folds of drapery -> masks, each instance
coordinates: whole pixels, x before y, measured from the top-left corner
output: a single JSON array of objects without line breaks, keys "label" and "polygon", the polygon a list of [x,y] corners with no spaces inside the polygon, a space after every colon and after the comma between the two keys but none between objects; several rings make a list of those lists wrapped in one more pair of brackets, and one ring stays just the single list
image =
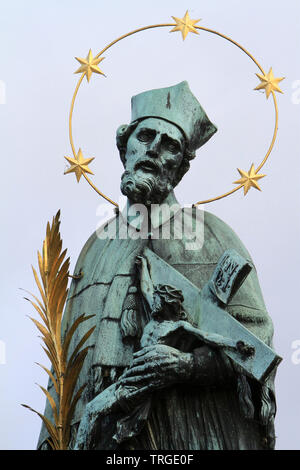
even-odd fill
[{"label": "folds of drapery", "polygon": [[[96,323],[97,328],[88,340],[90,349],[78,381],[77,389],[84,383],[88,383],[86,390],[78,404],[72,422],[75,430],[86,404],[101,387],[98,382],[109,384],[109,380],[103,381],[103,373],[117,377],[120,371],[129,365],[132,359],[132,345],[122,341],[120,322],[122,309],[129,287],[136,282],[135,258],[150,241],[146,239],[99,239],[95,233],[88,241],[83,249],[76,265],[75,272],[83,271],[83,278],[73,281],[71,287],[64,315],[64,331],[82,313],[96,316],[83,325],[84,330],[79,330],[74,339],[75,345],[81,335]],[[255,416],[252,420],[246,419],[241,411],[238,396],[238,387],[233,390],[196,388],[192,390],[179,386],[157,392],[158,399],[154,399],[149,423],[152,427],[160,449],[233,448],[245,448],[247,441],[249,448],[257,448],[264,439],[271,441],[274,434],[273,421],[275,410],[275,397],[273,389],[273,376],[263,388],[258,384],[251,384],[255,409]],[[226,249],[233,248],[253,265],[250,255],[234,232],[221,220],[209,213],[205,213],[204,222],[204,244],[200,250],[185,250],[184,239],[175,239],[167,240],[159,239],[151,240],[151,249],[201,289],[210,278],[220,257]],[[228,306],[227,311],[269,346],[272,346],[273,326],[264,304],[255,268],[250,274]],[[47,437],[47,433],[43,425],[38,443],[39,448]],[[138,445],[147,447],[146,430]],[[51,408],[46,404],[45,414],[51,420]],[[50,384],[49,391],[53,394],[53,389]],[[117,370],[118,374],[114,374],[110,371]],[[231,430],[226,429],[231,422]],[[195,215],[191,215],[191,224]],[[166,431],[159,431],[160,427]]]}]

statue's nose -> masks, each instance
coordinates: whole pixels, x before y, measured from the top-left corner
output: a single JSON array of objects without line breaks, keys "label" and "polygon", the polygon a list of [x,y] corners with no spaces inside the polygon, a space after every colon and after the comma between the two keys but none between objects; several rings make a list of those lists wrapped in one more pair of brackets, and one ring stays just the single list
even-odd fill
[{"label": "statue's nose", "polygon": [[157,136],[153,141],[150,146],[146,153],[146,154],[152,158],[157,158],[159,155],[161,143],[161,137],[159,136]]},{"label": "statue's nose", "polygon": [[147,156],[148,156],[152,158],[157,158],[158,156],[158,151],[154,150],[149,150],[146,152]]}]

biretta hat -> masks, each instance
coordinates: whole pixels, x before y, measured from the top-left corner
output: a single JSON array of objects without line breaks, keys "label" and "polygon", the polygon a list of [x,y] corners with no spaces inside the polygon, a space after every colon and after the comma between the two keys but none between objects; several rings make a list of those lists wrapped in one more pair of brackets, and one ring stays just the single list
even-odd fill
[{"label": "biretta hat", "polygon": [[188,149],[193,152],[207,142],[213,134],[217,131],[217,127],[212,123],[196,98],[191,92],[187,81],[183,81],[176,85],[170,87],[151,90],[144,92],[132,97],[131,101],[132,113],[132,121],[141,120],[151,117],[163,119],[179,127],[187,139]]}]

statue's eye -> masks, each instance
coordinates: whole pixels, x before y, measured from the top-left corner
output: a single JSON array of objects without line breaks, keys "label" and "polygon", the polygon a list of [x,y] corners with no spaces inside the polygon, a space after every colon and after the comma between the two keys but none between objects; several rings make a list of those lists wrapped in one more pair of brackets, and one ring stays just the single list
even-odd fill
[{"label": "statue's eye", "polygon": [[179,152],[180,150],[180,146],[175,142],[174,142],[168,141],[170,142],[166,142],[166,147],[167,151],[174,154]]},{"label": "statue's eye", "polygon": [[173,153],[174,152],[176,151],[176,146],[173,144],[172,143],[168,144],[168,147],[167,147],[169,151]]},{"label": "statue's eye", "polygon": [[151,132],[144,130],[138,133],[137,137],[139,141],[147,143],[147,142],[151,142],[154,136],[153,135]]}]

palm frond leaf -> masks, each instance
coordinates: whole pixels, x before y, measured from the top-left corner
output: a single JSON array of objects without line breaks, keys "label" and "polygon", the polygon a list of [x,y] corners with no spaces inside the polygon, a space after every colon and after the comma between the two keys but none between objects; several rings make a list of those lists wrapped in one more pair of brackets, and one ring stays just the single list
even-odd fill
[{"label": "palm frond leaf", "polygon": [[73,398],[65,417],[64,435],[63,437],[65,441],[65,442],[69,442],[70,436],[70,430],[75,409],[78,402],[81,397],[84,390],[87,384],[83,384],[78,390]]},{"label": "palm frond leaf", "polygon": [[64,409],[67,409],[68,403],[70,403],[72,396],[74,392],[78,377],[82,368],[85,359],[89,349],[89,347],[87,347],[82,350],[78,354],[73,362],[70,367],[67,368],[64,379],[64,390],[62,398],[62,404],[64,405]]},{"label": "palm frond leaf", "polygon": [[59,448],[59,442],[57,434],[57,428],[52,424],[50,420],[49,420],[43,415],[29,406],[25,404],[20,405],[30,410],[35,413],[41,418],[44,423],[51,438],[54,446],[57,451]]},{"label": "palm frond leaf", "polygon": [[57,407],[55,401],[48,391],[43,387],[40,385],[38,385],[46,396],[49,402],[53,412],[54,421],[57,427],[58,423],[58,416]]},{"label": "palm frond leaf", "polygon": [[43,348],[52,366],[52,371],[41,364],[37,364],[44,369],[53,384],[56,395],[56,400],[45,387],[39,386],[47,398],[52,411],[53,424],[47,417],[26,405],[22,405],[37,414],[42,420],[50,436],[48,442],[53,450],[68,450],[72,418],[77,404],[86,385],[82,384],[75,394],[75,391],[80,373],[89,348],[88,346],[82,349],[87,340],[94,331],[95,327],[90,328],[78,341],[78,343],[70,353],[70,358],[67,362],[70,345],[74,337],[75,332],[80,324],[94,316],[82,314],[73,322],[62,341],[62,318],[68,292],[68,283],[70,259],[66,259],[67,250],[62,251],[62,242],[60,234],[60,210],[50,223],[47,223],[45,240],[43,242],[41,254],[38,250],[38,259],[39,275],[34,267],[32,267],[34,277],[41,299],[30,293],[35,301],[28,299],[39,315],[43,323],[30,317],[38,329],[42,334]]},{"label": "palm frond leaf", "polygon": [[56,393],[59,394],[59,390],[57,381],[51,371],[47,368],[41,364],[39,363],[35,363],[38,365],[47,373],[51,380],[54,386]]},{"label": "palm frond leaf", "polygon": [[78,353],[81,348],[94,331],[96,327],[97,326],[93,326],[90,330],[88,330],[79,342],[72,353],[68,362],[68,365],[72,363],[75,357]]},{"label": "palm frond leaf", "polygon": [[[63,358],[66,362],[67,358],[68,351],[70,344],[75,332],[81,323],[82,323],[93,317],[94,315],[85,316],[85,314],[82,314],[74,321],[72,325],[69,329],[65,337],[64,342],[62,353],[63,354]],[[76,353],[77,354],[78,350]]]}]

